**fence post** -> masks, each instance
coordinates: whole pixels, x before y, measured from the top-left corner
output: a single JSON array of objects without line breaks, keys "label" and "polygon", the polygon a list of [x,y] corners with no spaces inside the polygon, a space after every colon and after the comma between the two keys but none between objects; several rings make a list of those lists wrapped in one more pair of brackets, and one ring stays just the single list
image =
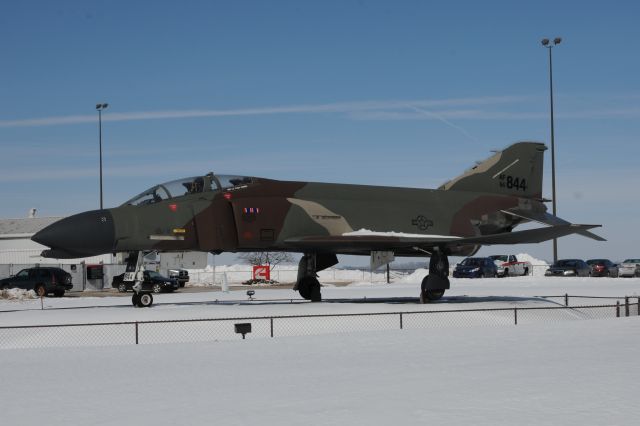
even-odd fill
[{"label": "fence post", "polygon": [[616,317],[620,317],[620,302],[619,299],[616,303]]},{"label": "fence post", "polygon": [[569,305],[569,297],[567,292],[565,295],[565,306],[568,307]]},{"label": "fence post", "polygon": [[135,344],[138,345],[139,343],[139,336],[138,323],[136,320],[135,325]]},{"label": "fence post", "polygon": [[638,297],[637,300],[637,315],[640,316],[640,297]]},{"label": "fence post", "polygon": [[402,311],[400,314],[399,312],[400,322],[400,329],[403,329],[403,316]]},{"label": "fence post", "polygon": [[273,338],[274,336],[274,321],[272,316],[270,319],[270,337]]},{"label": "fence post", "polygon": [[519,324],[518,323],[517,311],[517,307],[515,307],[514,310],[514,317],[515,325]]},{"label": "fence post", "polygon": [[627,318],[630,314],[629,301],[629,297],[627,296],[625,296],[625,315]]}]

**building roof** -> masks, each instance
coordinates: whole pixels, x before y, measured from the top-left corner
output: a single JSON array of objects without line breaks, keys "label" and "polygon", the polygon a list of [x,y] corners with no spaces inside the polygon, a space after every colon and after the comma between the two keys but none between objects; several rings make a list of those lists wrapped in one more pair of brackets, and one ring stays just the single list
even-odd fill
[{"label": "building roof", "polygon": [[20,236],[31,236],[45,227],[61,219],[61,217],[37,217],[33,218],[5,219],[0,219],[0,238],[19,235]]}]

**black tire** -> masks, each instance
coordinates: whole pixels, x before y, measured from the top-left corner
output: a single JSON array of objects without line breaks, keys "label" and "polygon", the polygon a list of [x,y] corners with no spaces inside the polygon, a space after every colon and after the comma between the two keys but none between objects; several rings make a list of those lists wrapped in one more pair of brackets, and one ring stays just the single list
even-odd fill
[{"label": "black tire", "polygon": [[35,292],[38,297],[45,297],[47,294],[46,287],[42,284],[37,284],[35,287]]},{"label": "black tire", "polygon": [[480,273],[478,278],[485,278],[485,276],[483,272]]},{"label": "black tire", "polygon": [[504,276],[504,278],[508,277],[509,272],[508,268],[504,270],[503,278]]},{"label": "black tire", "polygon": [[143,293],[139,295],[137,307],[150,307],[153,303],[153,295],[150,293]]},{"label": "black tire", "polygon": [[132,302],[133,306],[138,306],[139,302],[139,294],[136,292],[134,292],[132,296]]},{"label": "black tire", "polygon": [[65,290],[63,289],[61,290],[57,290],[54,292],[54,296],[57,297],[63,297],[65,293]]},{"label": "black tire", "polygon": [[441,299],[445,292],[444,288],[443,290],[429,290],[421,291],[420,300],[421,303],[423,304],[427,303],[431,301],[435,301]]},{"label": "black tire", "polygon": [[524,268],[524,276],[528,276],[529,274],[529,268]]},{"label": "black tire", "polygon": [[157,294],[162,292],[162,286],[160,284],[156,283],[154,285],[153,283],[152,289],[153,293]]},{"label": "black tire", "polygon": [[126,284],[122,283],[120,283],[117,287],[118,291],[122,293],[126,293],[127,292],[127,288]]},{"label": "black tire", "polygon": [[181,282],[180,284],[179,282],[179,287],[182,288],[186,287],[185,286],[185,282]]},{"label": "black tire", "polygon": [[309,300],[313,302],[317,302],[321,301],[321,295],[320,284],[316,277],[303,277],[298,284],[298,290],[300,294],[304,299]]}]

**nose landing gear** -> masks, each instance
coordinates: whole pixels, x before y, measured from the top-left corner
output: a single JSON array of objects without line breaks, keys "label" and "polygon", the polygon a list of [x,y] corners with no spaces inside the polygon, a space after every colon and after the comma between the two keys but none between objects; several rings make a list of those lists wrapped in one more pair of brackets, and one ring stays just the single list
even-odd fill
[{"label": "nose landing gear", "polygon": [[140,307],[150,307],[153,303],[153,297],[150,291],[142,291],[142,284],[144,280],[144,268],[143,264],[144,252],[140,251],[141,252],[133,252],[128,255],[127,262],[126,271],[122,282],[134,282],[133,289],[132,302],[133,306]]}]

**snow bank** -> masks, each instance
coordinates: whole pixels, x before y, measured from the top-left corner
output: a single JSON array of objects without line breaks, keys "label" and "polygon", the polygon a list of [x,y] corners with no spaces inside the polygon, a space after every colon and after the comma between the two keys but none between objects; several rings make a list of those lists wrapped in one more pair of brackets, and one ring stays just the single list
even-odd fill
[{"label": "snow bank", "polygon": [[27,300],[31,299],[35,299],[38,297],[33,290],[27,290],[14,288],[12,289],[6,289],[0,290],[0,299],[6,300],[17,301]]}]

